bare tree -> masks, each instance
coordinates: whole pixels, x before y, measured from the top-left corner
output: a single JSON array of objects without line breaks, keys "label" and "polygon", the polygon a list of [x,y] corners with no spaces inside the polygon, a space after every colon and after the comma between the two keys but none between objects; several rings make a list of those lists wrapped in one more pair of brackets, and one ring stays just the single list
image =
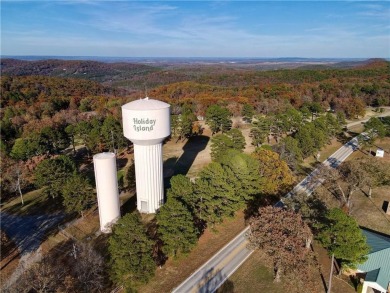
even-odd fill
[{"label": "bare tree", "polygon": [[364,169],[360,161],[349,161],[344,163],[337,169],[332,168],[324,166],[316,176],[323,184],[328,190],[334,194],[336,198],[340,200],[340,206],[345,208],[349,211],[351,210],[352,204],[351,200],[353,195],[357,190],[362,189],[366,186],[370,185],[372,179],[369,175]]},{"label": "bare tree", "polygon": [[78,280],[78,286],[80,291],[89,292],[103,292],[105,284],[105,266],[103,257],[89,244],[80,242],[75,244],[75,252],[73,256],[75,259],[74,265],[72,273],[73,277]]},{"label": "bare tree", "polygon": [[51,257],[48,256],[43,258],[40,262],[34,264],[30,267],[20,276],[19,280],[9,287],[8,288],[4,288],[4,292],[24,292],[22,293],[33,292],[43,293],[56,292],[61,286],[63,277],[65,273],[62,267]]}]

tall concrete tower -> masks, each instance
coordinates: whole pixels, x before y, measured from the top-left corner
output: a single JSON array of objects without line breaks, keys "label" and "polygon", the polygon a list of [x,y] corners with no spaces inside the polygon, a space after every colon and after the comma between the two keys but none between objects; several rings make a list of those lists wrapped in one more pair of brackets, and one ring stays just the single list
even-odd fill
[{"label": "tall concrete tower", "polygon": [[111,233],[111,227],[120,217],[120,205],[117,178],[116,157],[114,153],[107,152],[105,153],[100,153],[93,156],[97,194],[100,225],[100,230],[104,233]]},{"label": "tall concrete tower", "polygon": [[124,136],[133,142],[134,146],[134,152],[136,179],[137,203],[137,209],[143,213],[155,213],[163,203],[164,197],[163,174],[162,145],[163,140],[170,135],[170,105],[166,103],[146,97],[147,98],[134,101],[126,104],[122,106],[122,111]]}]

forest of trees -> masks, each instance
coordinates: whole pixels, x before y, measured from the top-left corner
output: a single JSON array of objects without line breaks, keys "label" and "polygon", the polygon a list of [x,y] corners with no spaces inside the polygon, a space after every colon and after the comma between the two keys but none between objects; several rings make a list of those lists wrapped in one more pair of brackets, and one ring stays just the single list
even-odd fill
[{"label": "forest of trees", "polygon": [[[193,181],[183,175],[172,176],[166,195],[166,204],[156,213],[154,235],[145,227],[137,213],[127,214],[118,222],[106,243],[109,276],[96,269],[91,276],[77,275],[81,267],[65,271],[70,282],[60,286],[97,293],[103,286],[122,285],[130,291],[152,278],[156,266],[161,263],[161,254],[166,258],[175,258],[191,251],[206,228],[215,229],[217,224],[243,210],[254,229],[251,233],[253,247],[267,249],[274,260],[275,278],[279,279],[297,266],[302,266],[302,276],[308,276],[304,265],[313,265],[313,259],[307,249],[308,244],[314,236],[347,267],[362,260],[367,250],[348,214],[349,199],[357,189],[371,188],[390,183],[388,176],[374,176],[380,174],[390,174],[385,167],[361,161],[346,163],[336,172],[325,172],[329,188],[339,195],[340,209],[323,208],[321,214],[314,215],[304,212],[310,203],[297,200],[292,204],[301,206],[302,213],[290,210],[276,212],[264,205],[274,203],[294,185],[304,158],[315,155],[333,138],[339,136],[346,120],[364,115],[366,106],[382,107],[390,105],[389,61],[376,60],[359,67],[348,69],[305,69],[262,71],[224,68],[222,72],[197,68],[187,70],[115,63],[109,64],[94,62],[46,60],[37,63],[13,60],[2,60],[0,142],[1,168],[1,202],[5,203],[18,196],[23,200],[23,193],[36,190],[48,200],[60,199],[57,209],[69,214],[81,215],[96,204],[93,179],[85,166],[91,163],[92,155],[104,151],[131,152],[131,143],[123,137],[120,106],[144,95],[144,88],[149,86],[147,95],[171,103],[171,139],[177,142],[202,133],[199,119],[204,121],[213,133],[210,140],[212,162],[202,169]],[[376,138],[390,135],[390,120],[373,118],[364,125],[369,138],[361,142],[370,148]],[[349,256],[341,241],[335,246],[332,242],[340,225],[349,226],[357,242],[355,258]],[[83,266],[103,263],[103,259],[93,248],[74,243],[85,257]],[[281,230],[278,239],[261,240],[264,235],[270,235],[266,228],[292,230],[288,234],[294,236],[283,242],[293,248],[288,252],[280,241],[288,236]],[[134,163],[130,165],[119,188],[134,190]],[[244,153],[245,141],[240,126],[248,127],[255,151],[249,154]],[[55,265],[46,258],[40,264],[50,276],[56,272]],[[295,224],[288,227],[274,226],[279,221],[275,214],[289,218]],[[26,280],[46,278],[45,273],[35,276],[33,269],[25,272]],[[232,118],[242,116],[243,125],[233,125]],[[88,286],[87,278],[96,280]],[[31,283],[37,288],[46,284]],[[116,69],[117,75],[112,76],[111,69]]]}]

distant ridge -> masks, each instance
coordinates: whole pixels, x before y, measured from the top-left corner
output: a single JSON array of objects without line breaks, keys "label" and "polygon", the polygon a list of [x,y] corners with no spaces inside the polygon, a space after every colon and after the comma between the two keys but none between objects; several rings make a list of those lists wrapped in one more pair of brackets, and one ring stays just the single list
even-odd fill
[{"label": "distant ridge", "polygon": [[367,69],[372,68],[372,69],[376,68],[380,68],[389,66],[389,61],[385,60],[387,59],[375,58],[371,58],[373,59],[369,59],[363,62],[362,63],[362,64],[358,66],[358,68]]},{"label": "distant ridge", "polygon": [[294,57],[280,57],[276,58],[258,57],[115,57],[93,56],[14,56],[9,55],[0,57],[2,59],[8,58],[13,59],[30,61],[51,60],[73,60],[94,61],[112,63],[120,62],[141,63],[157,63],[155,64],[164,63],[200,63],[198,64],[207,63],[205,64],[212,63],[218,64],[225,63],[234,63],[245,64],[265,62],[269,62],[276,63],[280,62],[289,63],[337,63],[345,61],[352,62],[364,61],[368,58],[316,58]]}]

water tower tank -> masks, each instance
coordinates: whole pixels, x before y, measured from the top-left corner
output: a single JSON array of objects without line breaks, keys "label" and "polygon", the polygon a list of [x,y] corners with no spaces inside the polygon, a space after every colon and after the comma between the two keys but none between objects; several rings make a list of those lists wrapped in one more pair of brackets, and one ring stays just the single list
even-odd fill
[{"label": "water tower tank", "polygon": [[137,208],[140,212],[147,213],[154,213],[163,203],[164,194],[163,179],[162,141],[170,135],[170,105],[166,103],[153,99],[145,98],[128,103],[122,106],[122,112],[124,136],[133,142],[134,146],[134,153],[136,177],[137,203]]},{"label": "water tower tank", "polygon": [[105,152],[107,153],[100,153],[93,156],[97,194],[99,213],[100,229],[103,233],[107,233],[111,232],[111,227],[120,217],[120,205],[118,188],[117,177],[116,157],[114,153]]}]

